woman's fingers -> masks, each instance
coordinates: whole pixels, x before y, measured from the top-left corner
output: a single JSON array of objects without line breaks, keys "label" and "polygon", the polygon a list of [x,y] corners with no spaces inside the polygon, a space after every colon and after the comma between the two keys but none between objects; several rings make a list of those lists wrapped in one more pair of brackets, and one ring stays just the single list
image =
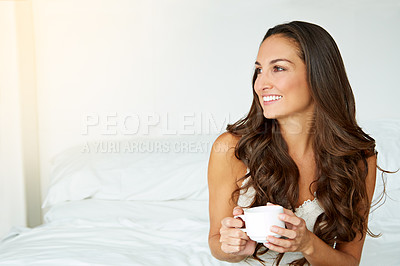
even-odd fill
[{"label": "woman's fingers", "polygon": [[290,248],[292,246],[293,240],[291,239],[282,239],[271,236],[270,237],[269,235],[267,239],[269,243],[267,244],[272,244],[278,246],[286,248]]},{"label": "woman's fingers", "polygon": [[232,237],[228,235],[221,235],[220,240],[221,243],[230,244],[228,245],[237,246],[245,246],[248,240],[241,238]]},{"label": "woman's fingers", "polygon": [[223,251],[226,253],[238,254],[244,251],[247,247],[250,240],[247,235],[242,231],[239,229],[222,227],[220,231],[220,235],[221,249]]},{"label": "woman's fingers", "polygon": [[289,238],[290,239],[294,239],[298,236],[297,235],[296,231],[283,228],[276,226],[272,226],[270,230],[273,232],[285,237]]},{"label": "woman's fingers", "polygon": [[288,252],[288,249],[281,246],[275,245],[271,243],[265,243],[264,246],[265,246],[271,250],[275,251],[279,253],[283,253]]},{"label": "woman's fingers", "polygon": [[245,246],[234,245],[230,245],[226,243],[223,242],[221,245],[221,250],[226,253],[230,253],[233,254],[238,253],[243,250],[244,250]]},{"label": "woman's fingers", "polygon": [[233,214],[234,216],[243,214],[244,213],[242,208],[238,206],[236,206],[233,210]]},{"label": "woman's fingers", "polygon": [[287,223],[289,223],[293,225],[298,226],[301,224],[301,219],[296,216],[293,214],[284,213],[279,215],[279,219]]},{"label": "woman's fingers", "polygon": [[[246,233],[239,229],[244,226],[244,221],[239,218],[227,217],[221,220],[220,236],[221,250],[227,253],[245,255],[250,255],[254,253],[255,246],[255,242],[250,240]],[[244,214],[243,209],[238,206],[233,209],[233,216]]]},{"label": "woman's fingers", "polygon": [[290,215],[294,216],[295,215],[291,210],[284,208],[283,207],[284,214]]},{"label": "woman's fingers", "polygon": [[234,238],[246,240],[249,240],[249,238],[246,233],[245,233],[239,229],[231,228],[221,228],[220,231],[221,238],[221,242],[228,239],[229,238]]},{"label": "woman's fingers", "polygon": [[221,222],[222,227],[231,228],[240,228],[244,226],[244,222],[240,219],[231,217],[225,217]]}]

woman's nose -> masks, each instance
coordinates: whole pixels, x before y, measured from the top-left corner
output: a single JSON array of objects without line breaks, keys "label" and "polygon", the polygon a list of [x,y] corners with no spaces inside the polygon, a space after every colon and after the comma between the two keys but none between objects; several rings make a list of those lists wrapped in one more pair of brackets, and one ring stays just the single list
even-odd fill
[{"label": "woman's nose", "polygon": [[261,92],[265,90],[271,89],[273,87],[272,83],[270,79],[266,74],[260,73],[257,77],[256,82],[256,86],[257,90]]}]

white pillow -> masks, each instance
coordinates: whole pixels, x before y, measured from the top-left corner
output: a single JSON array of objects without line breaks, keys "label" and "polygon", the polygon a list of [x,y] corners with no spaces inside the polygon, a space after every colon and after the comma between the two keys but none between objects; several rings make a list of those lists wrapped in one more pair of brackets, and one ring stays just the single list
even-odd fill
[{"label": "white pillow", "polygon": [[51,183],[46,197],[42,206],[44,208],[52,206],[62,202],[89,198],[113,200],[178,200],[183,199],[208,200],[207,177],[208,160],[212,144],[217,136],[213,135],[206,135],[204,136],[193,136],[182,138],[176,137],[128,140],[122,141],[104,141],[100,143],[91,143],[87,146],[81,146],[70,149],[54,157],[52,163]]},{"label": "white pillow", "polygon": [[[377,164],[385,170],[394,171],[400,169],[400,121],[400,120],[391,120],[371,121],[367,121],[360,123],[364,131],[372,136],[376,142],[376,150],[378,151]],[[398,210],[398,205],[400,201],[400,170],[397,173],[391,174],[384,174],[384,178],[385,182],[387,195],[385,203],[382,201],[372,208],[373,212],[371,213],[369,226],[375,233],[379,233],[383,229],[380,223],[384,220],[387,222],[393,222],[397,223],[400,218],[400,213]],[[376,203],[383,190],[382,172],[377,169],[377,175],[373,203]],[[374,241],[380,241],[380,239],[374,239]],[[385,237],[389,237],[386,233]]]},{"label": "white pillow", "polygon": [[[387,120],[373,121],[365,121],[360,123],[363,130],[376,140],[376,150],[378,151],[377,164],[383,169],[391,171],[395,171],[400,168],[400,120],[392,119],[385,119]],[[398,190],[400,190],[400,169],[398,173],[392,174],[386,174],[385,176],[387,184],[387,188],[388,192]],[[381,171],[377,170],[376,191],[376,196],[378,196],[378,190],[382,189],[382,184]]]},{"label": "white pillow", "polygon": [[[382,261],[382,253],[393,257],[393,247],[397,246],[400,236],[400,230],[397,229],[400,218],[399,206],[400,198],[400,171],[394,174],[385,174],[385,178],[387,197],[385,202],[380,202],[373,210],[369,217],[369,227],[374,234],[383,234],[378,238],[372,238],[367,236],[364,246],[361,262],[362,265],[379,265]],[[380,121],[367,121],[360,123],[364,131],[372,136],[376,141],[376,149],[378,152],[378,159],[377,164],[385,170],[394,171],[400,168],[400,120],[382,120]],[[378,170],[374,195],[374,203],[382,193],[383,183],[381,176],[382,172]]]},{"label": "white pillow", "polygon": [[[109,141],[90,143],[90,147],[84,146],[76,147],[63,152],[53,158],[52,165],[51,184],[42,207],[46,208],[62,202],[91,198],[115,200],[167,200],[190,199],[207,200],[208,196],[207,183],[207,168],[210,150],[213,142],[217,136],[213,135],[193,136],[182,138],[177,137],[128,140],[118,142],[119,152],[109,144],[115,142]],[[400,166],[400,120],[385,120],[383,121],[365,121],[361,123],[362,128],[376,140],[378,153],[378,165],[387,170],[397,170]],[[398,174],[387,175],[387,189],[390,196],[395,197],[400,194],[400,170]],[[377,197],[382,187],[382,183],[379,170],[378,173],[375,197]],[[378,212],[387,212],[388,210],[383,205]]]}]

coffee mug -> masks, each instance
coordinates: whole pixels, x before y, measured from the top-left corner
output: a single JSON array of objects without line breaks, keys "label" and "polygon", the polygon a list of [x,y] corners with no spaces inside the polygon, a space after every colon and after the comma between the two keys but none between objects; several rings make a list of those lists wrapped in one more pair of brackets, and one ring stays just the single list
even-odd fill
[{"label": "coffee mug", "polygon": [[261,206],[244,209],[244,214],[235,216],[234,218],[241,218],[245,223],[245,228],[240,228],[242,231],[246,232],[250,239],[259,243],[263,243],[266,242],[267,235],[268,236],[282,237],[280,235],[270,231],[271,226],[275,225],[280,227],[285,228],[285,223],[278,218],[278,214],[283,213],[283,207],[276,205],[269,206]]}]

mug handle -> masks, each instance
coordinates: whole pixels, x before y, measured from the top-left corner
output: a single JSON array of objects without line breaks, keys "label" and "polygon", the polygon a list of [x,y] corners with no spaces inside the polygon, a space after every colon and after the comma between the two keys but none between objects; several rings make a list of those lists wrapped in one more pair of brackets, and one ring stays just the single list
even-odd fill
[{"label": "mug handle", "polygon": [[[245,215],[237,215],[233,217],[235,218],[239,218],[243,220],[245,223]],[[237,228],[244,232],[247,232],[246,228]]]}]

